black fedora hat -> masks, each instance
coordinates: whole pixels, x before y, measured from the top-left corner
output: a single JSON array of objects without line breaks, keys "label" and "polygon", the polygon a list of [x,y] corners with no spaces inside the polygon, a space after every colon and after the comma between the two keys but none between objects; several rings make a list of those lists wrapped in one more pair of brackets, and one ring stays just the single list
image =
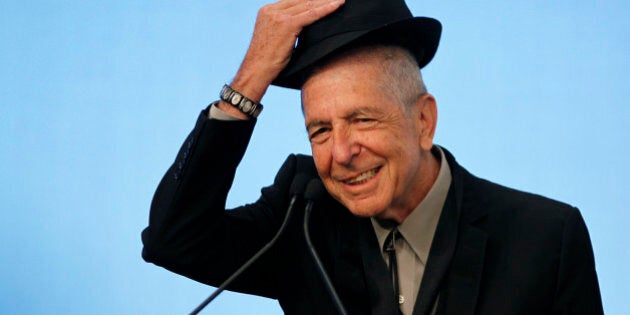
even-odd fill
[{"label": "black fedora hat", "polygon": [[352,47],[364,42],[397,45],[408,49],[415,57],[420,68],[428,64],[433,57],[438,47],[441,31],[441,23],[433,18],[421,17],[413,17],[404,0],[346,0],[344,5],[336,11],[308,26],[301,32],[289,63],[272,83],[273,85],[295,89],[300,89],[311,67],[321,60],[346,47]]}]

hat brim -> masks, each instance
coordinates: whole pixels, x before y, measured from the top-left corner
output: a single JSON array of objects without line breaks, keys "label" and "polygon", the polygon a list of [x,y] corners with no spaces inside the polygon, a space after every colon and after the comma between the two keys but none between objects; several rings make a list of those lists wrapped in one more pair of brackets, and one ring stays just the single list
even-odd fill
[{"label": "hat brim", "polygon": [[289,63],[272,83],[274,85],[294,89],[300,89],[306,79],[311,67],[319,61],[344,48],[353,46],[354,44],[368,42],[374,44],[380,44],[397,45],[407,49],[414,55],[420,68],[429,63],[437,51],[441,32],[441,24],[435,19],[424,17],[415,17],[394,22],[372,29],[342,33],[327,38],[300,52],[299,47],[295,50]]}]

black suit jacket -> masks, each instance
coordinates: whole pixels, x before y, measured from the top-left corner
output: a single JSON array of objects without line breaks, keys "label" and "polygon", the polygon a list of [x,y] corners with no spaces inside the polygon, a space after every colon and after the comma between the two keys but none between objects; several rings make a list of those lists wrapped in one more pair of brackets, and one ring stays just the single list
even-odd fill
[{"label": "black suit jacket", "polygon": [[[590,239],[584,221],[576,208],[543,197],[514,190],[477,178],[458,165],[452,155],[444,150],[452,173],[452,182],[436,232],[413,314],[428,314],[437,300],[437,314],[603,314]],[[158,187],[152,203],[149,226],[142,233],[144,259],[200,282],[217,286],[273,237],[283,219],[288,205],[290,184],[297,173],[317,176],[312,157],[299,155],[289,156],[275,178],[273,185],[262,189],[260,199],[254,203],[225,212],[225,200],[232,183],[236,168],[244,153],[255,123],[251,121],[229,122],[208,119],[203,111],[196,125]],[[349,314],[398,314],[388,273],[369,219],[355,217],[329,195],[316,203],[310,223],[312,238],[335,287]],[[335,310],[305,246],[301,223],[304,215],[298,211],[278,244],[228,289],[277,299],[286,314],[335,314]]]}]

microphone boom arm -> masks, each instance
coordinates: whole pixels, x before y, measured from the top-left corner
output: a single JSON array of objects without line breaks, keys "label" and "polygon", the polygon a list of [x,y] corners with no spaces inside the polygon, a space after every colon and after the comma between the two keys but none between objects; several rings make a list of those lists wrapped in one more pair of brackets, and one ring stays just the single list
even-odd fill
[{"label": "microphone boom arm", "polygon": [[283,221],[279,229],[271,241],[264,246],[235,272],[227,279],[205,300],[190,313],[192,315],[196,315],[212,301],[221,293],[237,278],[257,260],[261,256],[267,252],[275,243],[284,231],[290,218],[295,204],[297,199],[298,199],[298,195],[294,195],[291,199],[287,212]]},{"label": "microphone boom arm", "polygon": [[342,315],[347,315],[344,307],[321,261],[313,245],[310,237],[309,226],[309,221],[311,212],[314,204],[313,200],[308,200],[305,210],[303,228],[305,237],[309,251],[311,255],[315,262],[319,272],[322,278],[325,283],[325,286],[330,296],[333,300],[334,304],[337,309],[338,313]]}]

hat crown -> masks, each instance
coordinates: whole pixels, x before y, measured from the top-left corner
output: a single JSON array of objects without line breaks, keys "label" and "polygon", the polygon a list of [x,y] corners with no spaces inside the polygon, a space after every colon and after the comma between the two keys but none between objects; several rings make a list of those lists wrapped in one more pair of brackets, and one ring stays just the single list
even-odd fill
[{"label": "hat crown", "polygon": [[419,69],[428,64],[435,54],[438,45],[441,32],[441,24],[435,19],[424,17],[414,17],[403,0],[345,0],[345,4],[330,14],[303,29],[300,35],[296,46],[287,65],[271,84],[279,86],[296,89],[300,89],[312,69],[318,62],[322,62],[335,53],[356,45],[366,45],[379,44],[400,46],[410,51],[417,61]]},{"label": "hat crown", "polygon": [[391,23],[401,20],[411,18],[412,15],[404,0],[346,0],[344,5],[329,15],[304,28],[298,39],[297,50],[302,46],[310,46],[320,41],[329,37],[348,32],[359,31],[378,28]]}]

